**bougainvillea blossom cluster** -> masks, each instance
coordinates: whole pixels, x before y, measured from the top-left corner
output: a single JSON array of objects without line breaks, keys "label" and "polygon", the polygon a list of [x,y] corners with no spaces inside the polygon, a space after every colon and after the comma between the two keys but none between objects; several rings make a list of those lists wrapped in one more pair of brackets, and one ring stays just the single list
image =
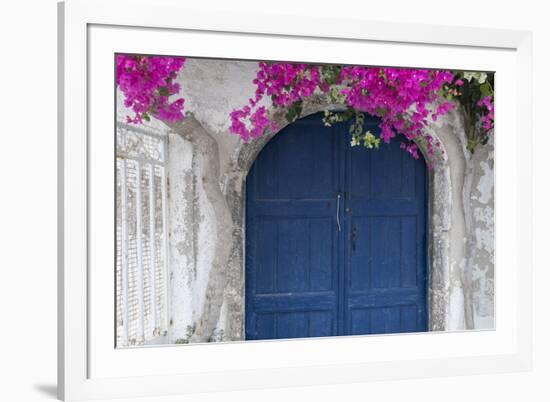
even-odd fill
[{"label": "bougainvillea blossom cluster", "polygon": [[483,129],[487,131],[491,130],[494,126],[494,105],[492,96],[485,96],[477,102],[477,106],[481,108],[482,110],[480,117],[480,122]]},{"label": "bougainvillea blossom cluster", "polygon": [[256,138],[262,135],[266,127],[271,124],[271,128],[275,130],[274,122],[270,122],[266,114],[265,106],[258,106],[264,96],[269,96],[273,104],[277,107],[286,107],[311,96],[320,84],[320,76],[318,67],[306,64],[274,63],[260,62],[258,72],[253,82],[256,86],[254,97],[249,99],[249,104],[238,110],[234,110],[230,115],[231,121],[230,131],[238,135],[245,141]]},{"label": "bougainvillea blossom cluster", "polygon": [[438,117],[447,113],[454,105],[449,101],[439,101],[438,94],[443,85],[453,82],[453,74],[447,71],[412,69],[382,68],[347,66],[340,71],[340,81],[345,83],[341,92],[344,96],[346,105],[355,110],[368,113],[381,119],[380,128],[380,138],[387,143],[398,134],[402,134],[406,140],[402,143],[402,147],[416,158],[419,158],[417,146],[414,141],[420,138],[424,139],[428,153],[433,155],[433,138],[425,131],[430,119],[435,122]]},{"label": "bougainvillea blossom cluster", "polygon": [[118,54],[116,58],[116,83],[124,96],[124,105],[134,111],[134,116],[127,116],[127,123],[141,124],[145,120],[149,120],[151,116],[163,121],[173,122],[183,119],[184,98],[179,98],[171,102],[170,97],[180,92],[180,85],[175,81],[177,74],[184,65],[185,58],[179,57],[151,56],[128,55]]},{"label": "bougainvillea blossom cluster", "polygon": [[306,64],[282,63],[259,63],[259,69],[254,82],[256,86],[255,96],[249,100],[249,105],[231,113],[231,131],[246,141],[261,135],[270,123],[265,114],[265,108],[254,109],[265,96],[270,97],[274,107],[290,107],[293,112],[286,116],[291,120],[299,117],[301,102],[315,94],[320,93],[330,97],[331,102],[341,103],[356,112],[363,112],[380,118],[380,138],[387,143],[398,134],[402,134],[405,140],[401,147],[417,158],[419,154],[415,140],[422,137],[429,153],[433,153],[433,139],[424,131],[430,119],[435,121],[439,116],[448,112],[454,105],[450,102],[439,99],[438,94],[444,84],[450,84],[453,80],[453,73],[445,71],[351,66],[321,66]]},{"label": "bougainvillea blossom cluster", "polygon": [[[361,144],[369,148],[377,148],[380,141],[388,143],[398,135],[401,139],[401,147],[415,158],[419,157],[418,144],[422,144],[429,158],[437,152],[443,153],[437,140],[432,137],[427,129],[428,125],[458,105],[473,124],[479,123],[480,130],[469,128],[467,132],[469,150],[473,153],[477,143],[485,144],[494,126],[493,80],[485,72],[454,72],[443,70],[307,64],[297,63],[260,62],[254,81],[255,93],[245,106],[230,113],[230,132],[239,135],[245,142],[257,138],[264,134],[268,128],[273,132],[279,130],[275,123],[268,115],[266,107],[269,103],[284,110],[287,121],[291,122],[301,117],[303,102],[314,95],[326,96],[328,104],[338,104],[344,106],[345,112],[325,111],[323,122],[328,125],[354,118],[351,130],[353,146]],[[124,105],[135,113],[127,118],[128,123],[139,124],[153,117],[166,122],[175,122],[183,119],[184,98],[172,99],[181,89],[175,78],[186,62],[184,57],[129,55],[116,55],[116,84],[124,96]],[[370,131],[361,132],[364,113],[380,118],[379,133],[376,138]]]}]

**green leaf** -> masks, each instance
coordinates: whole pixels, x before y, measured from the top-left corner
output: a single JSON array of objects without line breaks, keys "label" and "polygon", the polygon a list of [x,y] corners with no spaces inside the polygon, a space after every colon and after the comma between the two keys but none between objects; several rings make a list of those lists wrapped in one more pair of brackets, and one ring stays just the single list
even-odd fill
[{"label": "green leaf", "polygon": [[466,79],[469,83],[475,75],[475,73],[471,72],[470,72],[464,72],[463,74],[465,81]]},{"label": "green leaf", "polygon": [[142,119],[149,122],[151,120],[150,117],[147,113],[143,113],[142,115]]},{"label": "green leaf", "polygon": [[324,80],[328,85],[332,85],[336,84],[340,71],[341,68],[339,66],[331,65],[325,65],[321,67],[321,75]]},{"label": "green leaf", "polygon": [[485,82],[479,86],[480,94],[481,92],[482,97],[489,96],[493,95],[493,92],[489,83],[487,82]]},{"label": "green leaf", "polygon": [[158,89],[159,95],[164,96],[169,96],[169,93],[168,88],[163,86],[164,87],[159,87]]},{"label": "green leaf", "polygon": [[484,84],[488,78],[487,73],[481,72],[464,72],[463,75],[465,80],[469,81],[470,83],[472,79],[476,80],[479,84]]},{"label": "green leaf", "polygon": [[343,104],[345,99],[341,92],[342,87],[337,85],[331,85],[327,94],[327,98],[329,102],[330,103],[339,104]]},{"label": "green leaf", "polygon": [[384,117],[387,111],[385,108],[380,107],[376,109],[376,113],[380,116],[378,117]]},{"label": "green leaf", "polygon": [[324,113],[324,115],[322,119],[323,122],[325,127],[330,127],[332,126],[333,114],[331,111],[327,110],[325,110]]},{"label": "green leaf", "polygon": [[374,148],[378,149],[380,144],[380,139],[375,137],[369,130],[364,134],[363,142],[364,140],[364,146],[370,149]]},{"label": "green leaf", "polygon": [[347,109],[344,113],[345,120],[350,120],[348,119],[352,118],[354,113],[352,109]]},{"label": "green leaf", "polygon": [[467,146],[466,146],[469,151],[473,154],[477,145],[477,140],[473,139],[468,139]]},{"label": "green leaf", "polygon": [[480,84],[484,84],[486,81],[488,77],[486,73],[484,73],[480,72],[482,73],[477,73],[476,77],[475,77]]},{"label": "green leaf", "polygon": [[285,117],[288,122],[292,122],[299,118],[301,114],[302,110],[302,101],[296,101],[289,107],[286,114],[285,113]]}]

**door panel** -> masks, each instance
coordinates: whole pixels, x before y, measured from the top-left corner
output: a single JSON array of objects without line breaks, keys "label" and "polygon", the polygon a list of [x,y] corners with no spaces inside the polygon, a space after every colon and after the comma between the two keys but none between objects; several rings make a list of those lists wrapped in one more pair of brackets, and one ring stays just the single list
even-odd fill
[{"label": "door panel", "polygon": [[299,121],[289,126],[276,135],[265,147],[252,167],[247,179],[246,244],[246,339],[269,339],[335,335],[336,325],[339,293],[338,278],[338,231],[335,219],[337,210],[336,197],[342,158],[341,136],[339,130],[323,127],[317,115]]},{"label": "door panel", "polygon": [[[425,331],[427,327],[426,316],[426,222],[425,218],[426,204],[426,168],[423,161],[414,159],[400,148],[399,141],[395,139],[389,144],[381,144],[379,151],[370,151],[360,147],[350,147],[348,153],[348,167],[346,194],[346,220],[349,224],[348,233],[349,242],[346,246],[347,279],[344,291],[346,307],[345,319],[348,334],[370,334],[417,331]],[[357,317],[364,317],[365,323],[356,323]],[[379,129],[371,126],[371,131],[377,135]]]},{"label": "door panel", "polygon": [[[376,151],[350,146],[349,123],[341,123],[329,128],[323,126],[320,113],[294,122],[276,135],[264,148],[253,165],[247,179],[246,244],[246,339],[268,339],[420,331],[426,330],[426,279],[425,162],[415,160],[399,148],[398,139]],[[366,127],[376,134],[378,120],[366,117]]]},{"label": "door panel", "polygon": [[252,186],[255,190],[254,196],[256,200],[308,200],[332,199],[337,188],[339,155],[338,138],[335,134],[335,130],[316,125],[314,119],[308,118],[296,122],[281,131],[268,143],[253,167],[257,172],[248,177],[256,180]]},{"label": "door panel", "polygon": [[332,218],[307,218],[303,217],[290,219],[271,217],[259,217],[256,226],[257,233],[263,244],[257,244],[257,262],[256,293],[261,294],[318,291],[327,291],[333,289],[332,278],[332,266],[331,262],[333,230]]},{"label": "door panel", "polygon": [[325,336],[330,336],[334,334],[334,330],[333,315],[328,311],[315,311],[311,312],[290,312],[268,313],[261,313],[257,314],[256,334],[256,339],[271,339],[312,337]]}]

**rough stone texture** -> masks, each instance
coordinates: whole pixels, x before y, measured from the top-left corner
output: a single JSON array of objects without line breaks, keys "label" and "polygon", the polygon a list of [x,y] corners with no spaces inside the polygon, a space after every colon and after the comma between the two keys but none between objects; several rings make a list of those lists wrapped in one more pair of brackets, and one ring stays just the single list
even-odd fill
[{"label": "rough stone texture", "polygon": [[[191,112],[183,122],[166,127],[156,121],[151,129],[169,132],[169,183],[171,303],[171,342],[200,342],[242,339],[244,319],[244,208],[246,175],[256,156],[275,133],[270,133],[248,144],[244,144],[234,135],[229,133],[229,112],[245,104],[254,90],[252,83],[256,69],[256,62],[203,60],[189,59],[180,75],[187,110]],[[463,123],[458,113],[452,112],[431,128],[433,135],[440,138],[447,155],[438,161],[430,172],[429,219],[429,291],[430,331],[494,328],[493,285],[494,281],[493,198],[493,146],[491,142],[471,156],[465,149]],[[305,105],[303,116],[328,108],[322,98],[314,98]],[[282,112],[268,109],[280,129],[286,125]]]},{"label": "rough stone texture", "polygon": [[450,330],[465,329],[465,280],[464,275],[465,259],[465,244],[466,232],[464,212],[462,205],[462,192],[465,164],[460,137],[456,135],[457,120],[452,124],[446,123],[436,130],[445,148],[450,175],[450,193],[450,207],[447,213],[450,217],[451,224],[447,232],[450,247],[448,258],[449,288],[448,319],[445,329]]},{"label": "rough stone texture", "polygon": [[[429,330],[436,331],[447,330],[450,319],[449,300],[450,284],[450,261],[449,257],[452,214],[452,193],[450,167],[447,153],[435,162],[433,169],[429,171],[428,221],[428,261],[430,261],[428,294],[429,317]],[[438,136],[442,144],[444,139]],[[432,135],[437,136],[433,131]]]}]

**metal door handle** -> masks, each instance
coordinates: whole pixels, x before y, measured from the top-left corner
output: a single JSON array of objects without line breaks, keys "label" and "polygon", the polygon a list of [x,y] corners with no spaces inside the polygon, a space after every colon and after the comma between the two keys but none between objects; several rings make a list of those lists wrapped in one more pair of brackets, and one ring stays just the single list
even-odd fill
[{"label": "metal door handle", "polygon": [[337,194],[337,199],[336,216],[336,221],[339,233],[341,231],[340,218],[339,219],[340,211],[340,202],[341,194]]}]

